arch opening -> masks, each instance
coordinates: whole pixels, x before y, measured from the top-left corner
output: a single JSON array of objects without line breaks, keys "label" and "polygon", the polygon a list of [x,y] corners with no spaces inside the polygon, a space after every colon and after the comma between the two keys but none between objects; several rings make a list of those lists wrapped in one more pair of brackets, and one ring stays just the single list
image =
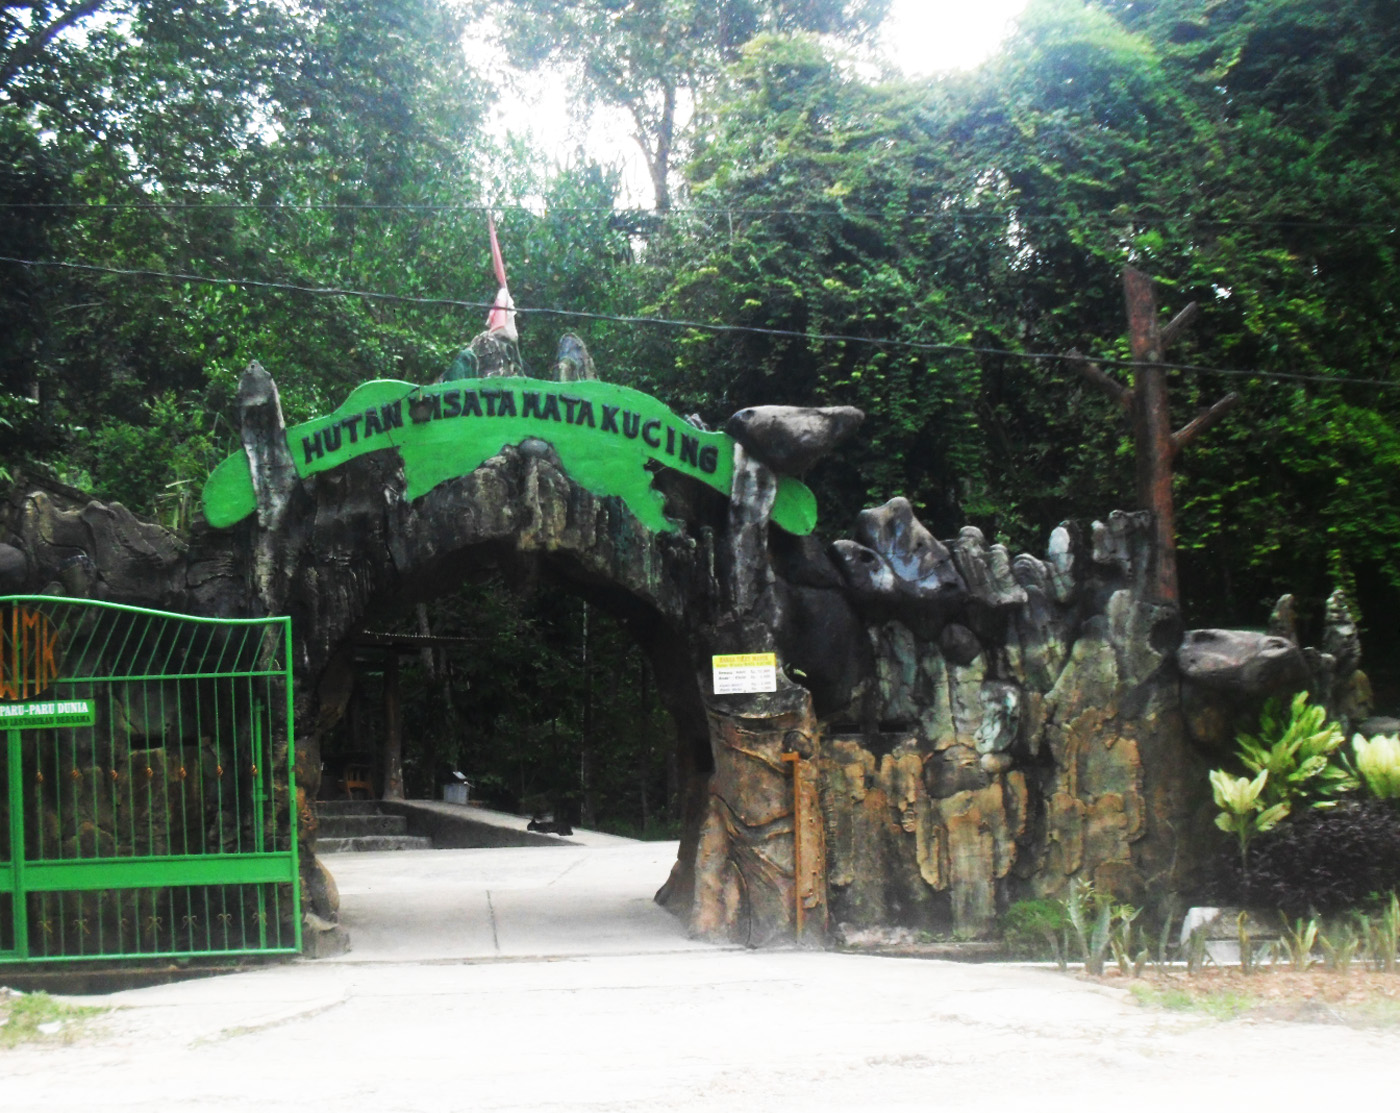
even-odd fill
[{"label": "arch opening", "polygon": [[502,810],[620,834],[678,838],[689,779],[712,771],[702,705],[681,634],[648,604],[615,587],[580,577],[576,562],[551,554],[508,555],[479,545],[446,561],[453,569],[419,577],[405,590],[367,604],[363,621],[342,640],[316,684],[323,693],[319,801],[344,796],[346,767],[368,768],[373,795],[434,800],[459,771],[471,781],[471,800]]}]

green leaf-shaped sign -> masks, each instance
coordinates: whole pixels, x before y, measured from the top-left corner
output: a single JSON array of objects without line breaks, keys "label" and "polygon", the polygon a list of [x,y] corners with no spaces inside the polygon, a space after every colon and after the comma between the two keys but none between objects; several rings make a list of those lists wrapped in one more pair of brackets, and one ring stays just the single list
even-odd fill
[{"label": "green leaf-shaped sign", "polygon": [[[643,525],[657,533],[677,528],[664,514],[664,496],[652,486],[651,462],[679,471],[730,495],[734,442],[727,434],[698,430],[651,396],[626,387],[592,380],[569,383],[514,377],[453,380],[421,387],[395,380],[377,380],[358,386],[335,412],[288,429],[288,445],[299,475],[306,477],[338,466],[365,453],[394,447],[401,454],[409,499],[417,499],[449,479],[467,475],[504,448],[534,437],[553,445],[569,477],[596,496],[618,496]],[[235,524],[257,508],[246,456],[239,451],[216,466],[204,488],[204,509],[210,524],[221,528]],[[810,534],[817,520],[813,492],[795,478],[781,477],[772,521],[794,535]]]}]

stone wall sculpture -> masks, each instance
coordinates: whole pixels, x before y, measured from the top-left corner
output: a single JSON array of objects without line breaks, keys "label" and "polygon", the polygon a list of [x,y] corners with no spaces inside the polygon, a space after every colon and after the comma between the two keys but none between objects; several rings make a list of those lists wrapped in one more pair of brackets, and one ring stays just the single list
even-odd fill
[{"label": "stone wall sculpture", "polygon": [[832,546],[867,623],[877,670],[863,703],[864,728],[833,729],[823,746],[834,911],[847,923],[896,922],[982,936],[1009,899],[1060,895],[1078,877],[1140,902],[1151,886],[1173,889],[1202,771],[1184,741],[1172,654],[1180,633],[1176,612],[1148,601],[1149,534],[1147,515],[1115,513],[1086,532],[1065,524],[1054,532],[1045,559],[1010,555],[969,526],[948,546],[931,537],[902,498],[862,514],[857,540]]},{"label": "stone wall sculpture", "polygon": [[[290,613],[294,619],[298,789],[315,799],[322,736],[346,708],[350,638],[366,623],[405,604],[431,600],[480,568],[559,579],[615,615],[645,649],[678,728],[687,799],[679,860],[657,897],[701,935],[759,945],[793,939],[800,906],[806,942],[818,942],[838,925],[912,927],[984,936],[1011,899],[1057,895],[1082,878],[1136,903],[1187,888],[1195,850],[1208,819],[1205,763],[1229,731],[1240,693],[1309,682],[1359,713],[1353,628],[1338,601],[1322,651],[1303,651],[1285,628],[1274,638],[1182,629],[1177,609],[1153,602],[1152,526],[1147,514],[1111,513],[1104,522],[1057,527],[1043,557],[1011,554],[970,526],[948,542],[934,538],[902,497],[861,513],[853,538],[825,546],[801,528],[808,509],[796,478],[859,427],[858,410],[755,407],[730,419],[730,440],[687,423],[696,468],[654,470],[663,513],[580,480],[592,464],[565,463],[546,435],[517,436],[458,475],[434,474],[428,456],[410,462],[392,442],[333,467],[295,457],[271,375],[253,364],[239,390],[244,452],[230,461],[242,507],[218,528],[203,522],[185,539],[42,478],[16,484],[0,518],[0,586],[9,592],[51,591],[217,616]],[[714,691],[713,655],[774,653],[775,691],[737,694]],[[561,387],[594,381],[592,359],[569,337],[554,368]],[[324,869],[306,853],[307,888],[321,917],[335,914]],[[700,438],[730,454],[701,475]],[[308,850],[315,817],[302,801]],[[566,413],[583,415],[582,391]],[[659,424],[654,455],[665,465]],[[714,488],[728,475],[728,500]]]}]

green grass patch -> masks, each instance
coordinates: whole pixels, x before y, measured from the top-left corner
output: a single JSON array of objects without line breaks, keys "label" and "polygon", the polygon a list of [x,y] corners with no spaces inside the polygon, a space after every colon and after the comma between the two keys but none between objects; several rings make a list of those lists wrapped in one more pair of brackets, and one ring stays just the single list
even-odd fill
[{"label": "green grass patch", "polygon": [[1340,1024],[1358,1028],[1397,1028],[1400,1024],[1400,985],[1393,975],[1372,971],[1358,971],[1348,976],[1316,967],[1302,974],[1289,970],[1267,970],[1246,978],[1231,971],[1231,978],[1192,977],[1176,983],[1144,980],[1127,987],[1137,1003],[1144,1007],[1196,1013],[1219,1021],[1245,1016],[1260,1020],[1305,1023]]},{"label": "green grass patch", "polygon": [[11,1048],[23,1043],[71,1043],[90,1019],[106,1011],[99,1007],[77,1006],[58,1001],[43,992],[21,995],[0,990],[0,1048]]},{"label": "green grass patch", "polygon": [[1400,1028],[1400,1001],[1393,998],[1374,998],[1349,1008],[1346,1020],[1354,1027]]},{"label": "green grass patch", "polygon": [[1159,987],[1146,983],[1136,982],[1128,987],[1134,999],[1144,1007],[1198,1012],[1218,1020],[1230,1020],[1247,1012],[1258,1003],[1253,995],[1228,987],[1192,992],[1172,987]]}]

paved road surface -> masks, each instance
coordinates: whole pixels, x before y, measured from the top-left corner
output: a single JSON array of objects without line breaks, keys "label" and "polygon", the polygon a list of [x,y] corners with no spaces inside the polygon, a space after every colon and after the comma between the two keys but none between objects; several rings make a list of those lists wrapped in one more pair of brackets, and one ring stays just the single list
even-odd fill
[{"label": "paved road surface", "polygon": [[342,901],[342,920],[354,944],[344,961],[358,963],[621,954],[710,948],[687,938],[682,924],[651,900],[676,859],[677,843],[644,843],[581,831],[569,846],[397,853],[341,854],[326,859],[336,879]]},{"label": "paved road surface", "polygon": [[1364,1097],[1391,1099],[1400,1070],[1400,1035],[1307,1024],[1218,1022],[1142,1010],[1124,995],[1047,971],[821,953],[751,952],[694,943],[649,899],[673,860],[675,845],[596,840],[578,847],[345,855],[332,860],[357,946],[345,957],[110,995],[114,1011],[72,1045],[0,1050],[0,1109],[7,1113],[82,1111],[376,1111],[587,1113],[591,1111],[903,1111],[1280,1109],[1322,1108]]}]

